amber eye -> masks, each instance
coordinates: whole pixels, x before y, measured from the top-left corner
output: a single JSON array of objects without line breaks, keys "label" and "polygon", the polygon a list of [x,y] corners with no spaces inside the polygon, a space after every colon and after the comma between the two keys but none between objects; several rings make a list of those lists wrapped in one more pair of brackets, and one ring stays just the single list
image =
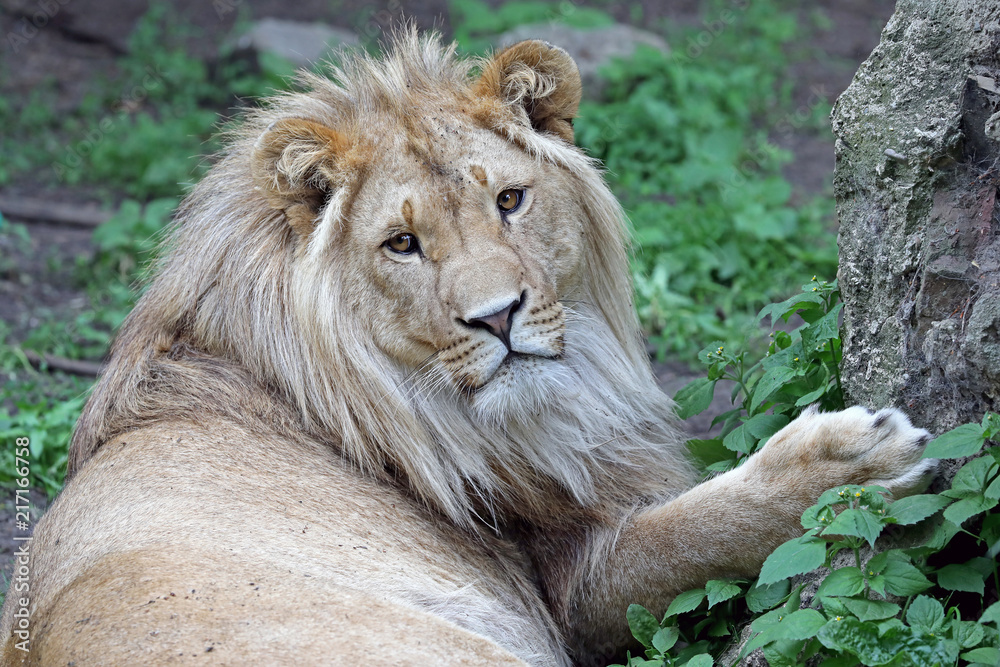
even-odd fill
[{"label": "amber eye", "polygon": [[387,240],[384,245],[394,252],[401,254],[411,254],[419,249],[419,245],[417,239],[413,234],[406,233],[402,233],[394,236]]},{"label": "amber eye", "polygon": [[506,189],[499,194],[497,198],[497,205],[502,213],[510,213],[517,209],[523,200],[524,189]]}]

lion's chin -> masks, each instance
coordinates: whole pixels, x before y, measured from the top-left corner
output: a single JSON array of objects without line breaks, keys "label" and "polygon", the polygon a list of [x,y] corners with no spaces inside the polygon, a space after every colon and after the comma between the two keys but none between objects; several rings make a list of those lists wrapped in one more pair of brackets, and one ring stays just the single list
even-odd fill
[{"label": "lion's chin", "polygon": [[507,423],[539,417],[547,407],[564,397],[567,388],[563,378],[564,374],[560,360],[532,355],[513,353],[508,355],[487,382],[468,394],[469,402],[475,414],[484,422],[495,423]]}]

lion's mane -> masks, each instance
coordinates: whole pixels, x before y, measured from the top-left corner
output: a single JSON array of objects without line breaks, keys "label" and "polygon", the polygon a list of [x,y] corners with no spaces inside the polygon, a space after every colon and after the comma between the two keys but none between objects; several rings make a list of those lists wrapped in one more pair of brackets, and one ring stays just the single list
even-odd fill
[{"label": "lion's mane", "polygon": [[[566,348],[560,369],[509,400],[499,392],[484,413],[471,406],[457,392],[416,376],[381,351],[344,299],[345,287],[368,277],[344,272],[323,233],[350,218],[355,187],[341,187],[317,204],[319,224],[306,243],[295,232],[302,208],[279,206],[261,189],[254,148],[259,136],[281,118],[299,118],[364,134],[366,116],[376,110],[406,116],[430,95],[472,99],[491,83],[486,61],[461,59],[436,39],[407,32],[382,61],[362,55],[347,56],[325,76],[301,75],[302,92],[287,93],[246,117],[217,164],[182,204],[153,280],[120,331],[106,371],[96,387],[74,434],[68,473],[72,476],[103,443],[120,433],[150,422],[218,415],[250,427],[327,441],[363,473],[400,484],[461,525],[495,525],[521,517],[543,526],[553,519],[564,522],[576,512],[613,519],[608,510],[686,487],[692,481],[678,448],[670,401],[655,386],[633,308],[622,211],[591,158],[552,132],[535,132],[516,121],[518,98],[530,95],[543,102],[556,88],[536,71],[509,78],[504,96],[510,104],[480,114],[481,123],[541,160],[557,165],[572,175],[586,216],[581,291],[560,297],[567,309]],[[354,182],[381,176],[358,162]]]}]

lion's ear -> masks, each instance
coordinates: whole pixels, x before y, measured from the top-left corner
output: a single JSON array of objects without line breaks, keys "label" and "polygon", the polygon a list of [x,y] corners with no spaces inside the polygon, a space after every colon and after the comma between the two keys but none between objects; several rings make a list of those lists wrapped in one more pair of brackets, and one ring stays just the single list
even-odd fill
[{"label": "lion's ear", "polygon": [[481,75],[474,88],[475,95],[495,97],[506,105],[512,106],[535,130],[553,133],[572,144],[573,138],[572,119],[576,116],[582,93],[581,79],[576,64],[565,50],[539,40],[531,40],[517,43],[496,54],[484,64]]},{"label": "lion's ear", "polygon": [[338,161],[350,151],[353,143],[344,134],[317,122],[290,117],[272,123],[257,140],[253,150],[251,169],[256,186],[264,192],[272,206],[285,211],[290,224],[301,234],[306,235],[311,231],[315,217],[329,193],[340,184],[344,176],[338,168]]}]

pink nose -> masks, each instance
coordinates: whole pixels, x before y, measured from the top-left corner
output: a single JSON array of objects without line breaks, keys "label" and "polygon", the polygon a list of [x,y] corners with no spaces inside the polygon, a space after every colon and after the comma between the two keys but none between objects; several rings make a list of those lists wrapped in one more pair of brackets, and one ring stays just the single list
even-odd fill
[{"label": "pink nose", "polygon": [[521,299],[516,299],[500,310],[492,314],[470,320],[464,323],[473,328],[481,328],[485,329],[501,340],[509,351],[511,347],[510,340],[510,332],[513,316],[521,304]]}]

